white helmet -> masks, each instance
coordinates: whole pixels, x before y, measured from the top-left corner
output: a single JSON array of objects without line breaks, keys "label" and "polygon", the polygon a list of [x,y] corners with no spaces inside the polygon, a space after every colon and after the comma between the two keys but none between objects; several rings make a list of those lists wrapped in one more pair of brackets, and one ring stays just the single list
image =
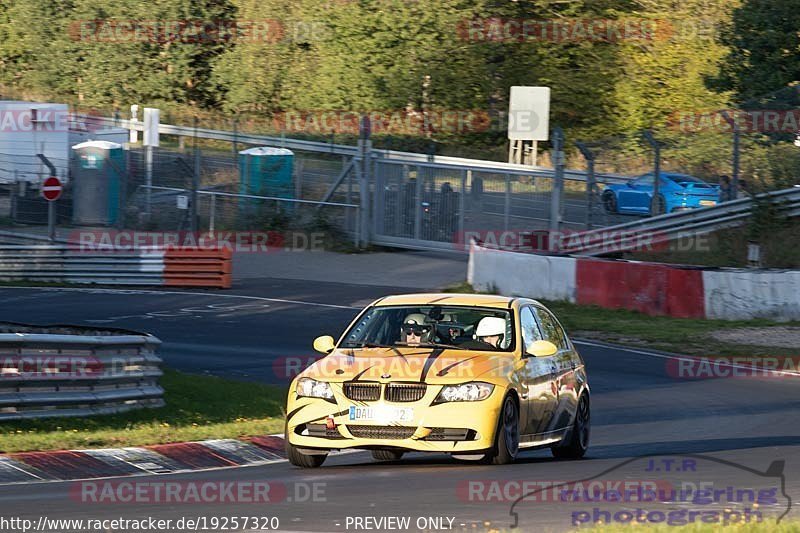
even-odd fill
[{"label": "white helmet", "polygon": [[422,325],[428,323],[427,319],[425,315],[421,313],[414,313],[407,315],[402,324],[411,324]]},{"label": "white helmet", "polygon": [[475,333],[475,337],[482,337],[498,335],[505,335],[506,331],[506,323],[503,318],[495,317],[485,317],[480,320],[477,326]]}]

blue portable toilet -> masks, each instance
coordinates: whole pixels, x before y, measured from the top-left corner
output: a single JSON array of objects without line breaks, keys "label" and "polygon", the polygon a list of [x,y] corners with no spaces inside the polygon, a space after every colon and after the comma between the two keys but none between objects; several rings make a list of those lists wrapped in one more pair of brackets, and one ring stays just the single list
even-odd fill
[{"label": "blue portable toilet", "polygon": [[110,225],[115,223],[120,215],[120,183],[123,175],[126,171],[126,159],[122,144],[106,141],[87,141],[72,146],[73,154],[70,163],[70,176],[73,194],[73,223],[80,225]]},{"label": "blue portable toilet", "polygon": [[293,173],[294,154],[289,149],[269,147],[255,147],[239,152],[240,184],[240,194],[246,194],[284,198],[294,198]]}]

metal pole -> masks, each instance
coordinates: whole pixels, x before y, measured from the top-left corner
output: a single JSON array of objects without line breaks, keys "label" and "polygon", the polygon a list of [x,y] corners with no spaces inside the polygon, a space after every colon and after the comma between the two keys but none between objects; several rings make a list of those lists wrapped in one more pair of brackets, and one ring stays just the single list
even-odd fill
[{"label": "metal pole", "polygon": [[[462,170],[461,181],[461,185],[459,197],[459,207],[458,230],[459,231],[458,238],[464,240],[464,233],[465,213],[466,205],[467,183],[467,174],[471,171]],[[467,246],[467,250],[469,247],[469,243],[463,243]]]},{"label": "metal pole", "polygon": [[359,192],[361,201],[359,229],[362,246],[366,247],[369,243],[369,229],[370,207],[369,189],[371,161],[371,124],[368,116],[364,115],[361,119],[360,130],[359,149],[361,156],[361,170],[359,178]]},{"label": "metal pole", "polygon": [[199,230],[198,225],[198,192],[200,179],[201,165],[201,151],[195,146],[194,169],[192,175],[191,213],[190,227],[192,232],[196,232]]},{"label": "metal pole", "polygon": [[414,238],[419,240],[421,235],[422,217],[422,201],[423,185],[420,167],[416,166],[416,177],[414,201]]},{"label": "metal pole", "polygon": [[644,136],[653,148],[654,152],[654,176],[653,195],[651,199],[650,210],[651,216],[656,216],[660,214],[661,209],[660,200],[660,168],[661,162],[660,151],[661,145],[653,135],[651,131],[645,131]]},{"label": "metal pole", "polygon": [[151,213],[152,175],[153,153],[153,147],[148,144],[145,148],[145,174],[146,172],[145,181],[146,188],[145,195],[145,215],[149,218]]},{"label": "metal pole", "polygon": [[56,211],[55,207],[56,201],[48,201],[48,237],[51,242],[55,241]]},{"label": "metal pole", "polygon": [[732,129],[732,178],[729,191],[727,192],[727,196],[722,199],[724,201],[736,199],[738,194],[738,188],[740,169],[740,129],[735,117],[730,114],[726,111],[722,111],[721,116],[731,125]]},{"label": "metal pole", "polygon": [[593,219],[596,184],[595,167],[595,158],[594,154],[584,143],[576,142],[576,145],[579,149],[587,162],[587,183],[586,187],[587,199],[587,206],[586,229],[592,229],[593,225]]},{"label": "metal pole", "polygon": [[559,237],[562,218],[562,197],[564,173],[563,130],[559,127],[553,129],[553,153],[552,157],[555,171],[551,194],[549,244],[549,251],[557,251],[559,247]]},{"label": "metal pole", "polygon": [[209,223],[209,233],[213,236],[215,229],[215,222],[216,200],[216,194],[211,194],[210,202]]},{"label": "metal pole", "polygon": [[233,119],[233,137],[232,150],[236,168],[238,169],[239,164],[238,161],[238,119]]},{"label": "metal pole", "polygon": [[511,182],[511,177],[509,174],[505,174],[505,188],[504,211],[504,230],[508,231],[510,223],[511,199],[511,192],[512,187]]}]

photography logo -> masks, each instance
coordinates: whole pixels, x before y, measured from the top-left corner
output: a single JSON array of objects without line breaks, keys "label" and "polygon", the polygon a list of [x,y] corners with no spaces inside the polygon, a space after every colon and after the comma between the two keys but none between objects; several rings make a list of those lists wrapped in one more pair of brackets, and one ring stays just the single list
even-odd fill
[{"label": "photography logo", "polygon": [[[527,524],[537,523],[537,514],[552,513],[542,502],[557,500],[571,526],[641,524],[681,526],[694,524],[743,525],[754,523],[779,523],[790,511],[792,502],[785,490],[784,460],[775,460],[763,471],[735,462],[699,454],[658,454],[628,459],[589,477],[563,482],[556,486],[539,486],[520,495],[510,507],[511,528],[525,528]],[[612,481],[621,479],[648,479],[653,482],[628,489],[623,483],[618,489]],[[545,499],[544,491],[551,492]]]}]

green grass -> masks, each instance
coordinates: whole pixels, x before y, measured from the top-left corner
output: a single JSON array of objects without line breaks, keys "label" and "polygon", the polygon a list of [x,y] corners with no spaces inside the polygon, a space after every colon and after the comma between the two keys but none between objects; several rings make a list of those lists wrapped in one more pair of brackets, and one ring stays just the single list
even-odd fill
[{"label": "green grass", "polygon": [[134,446],[216,438],[233,438],[282,432],[286,387],[234,381],[210,376],[192,375],[166,369],[160,382],[165,390],[166,407],[151,409],[143,409],[115,415],[108,415],[86,418],[56,418],[33,421],[5,422],[0,427],[0,452],[64,449]]},{"label": "green grass", "polygon": [[[608,309],[595,306],[583,306],[561,301],[541,301],[553,311],[572,337],[591,339],[612,343],[651,348],[685,354],[715,356],[768,355],[772,356],[797,355],[797,349],[724,343],[710,338],[710,332],[717,330],[728,330],[749,327],[800,326],[800,322],[787,322],[779,323],[763,319],[736,321],[676,318],[664,316],[651,316],[635,311],[620,309]],[[471,285],[464,283],[447,288],[444,292],[475,292]]]}]

